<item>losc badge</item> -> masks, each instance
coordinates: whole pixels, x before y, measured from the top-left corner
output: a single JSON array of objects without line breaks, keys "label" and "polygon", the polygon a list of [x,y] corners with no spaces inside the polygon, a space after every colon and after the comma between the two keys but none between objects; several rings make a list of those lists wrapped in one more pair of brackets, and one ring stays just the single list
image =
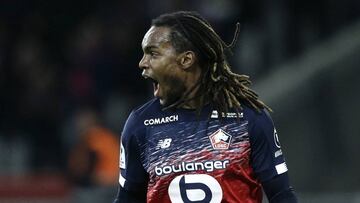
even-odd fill
[{"label": "losc badge", "polygon": [[210,141],[212,145],[213,149],[220,150],[227,149],[229,148],[232,136],[224,131],[225,130],[219,129],[213,133],[209,136]]}]

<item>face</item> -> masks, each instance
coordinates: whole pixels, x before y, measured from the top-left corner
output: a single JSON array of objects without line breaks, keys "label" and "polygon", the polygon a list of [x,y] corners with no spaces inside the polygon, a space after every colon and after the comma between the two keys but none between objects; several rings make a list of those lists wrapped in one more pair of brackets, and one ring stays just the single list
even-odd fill
[{"label": "face", "polygon": [[145,35],[142,42],[142,47],[144,54],[138,66],[143,70],[142,75],[143,77],[152,81],[153,82],[154,96],[160,99],[161,105],[167,106],[177,101],[186,90],[184,83],[185,78],[184,71],[179,62],[179,55],[171,44],[170,37],[170,28],[164,27],[158,27],[152,26]]}]

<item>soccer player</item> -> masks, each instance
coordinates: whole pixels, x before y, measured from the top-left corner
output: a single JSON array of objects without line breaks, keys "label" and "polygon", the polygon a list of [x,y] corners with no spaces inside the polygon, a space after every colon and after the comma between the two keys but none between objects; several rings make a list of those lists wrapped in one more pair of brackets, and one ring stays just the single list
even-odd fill
[{"label": "soccer player", "polygon": [[286,165],[275,128],[268,112],[268,108],[249,87],[249,77],[231,72],[225,53],[230,52],[236,41],[239,30],[238,24],[233,42],[229,45],[223,42],[207,21],[195,12],[180,11],[162,15],[153,20],[151,26],[142,41],[143,57],[139,63],[143,77],[152,81],[155,98],[138,108],[132,111],[125,125],[121,138],[120,169],[119,181],[120,185],[115,203],[221,203],[262,202],[262,188],[270,203],[287,203],[298,202],[290,184]]}]

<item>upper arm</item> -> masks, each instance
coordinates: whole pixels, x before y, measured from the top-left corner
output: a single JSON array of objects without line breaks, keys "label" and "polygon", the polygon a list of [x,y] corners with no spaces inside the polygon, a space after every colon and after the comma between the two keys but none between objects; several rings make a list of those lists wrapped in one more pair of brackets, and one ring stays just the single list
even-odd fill
[{"label": "upper arm", "polygon": [[287,171],[288,171],[283,153],[280,145],[279,138],[270,115],[265,111],[261,114],[255,115],[255,117],[249,125],[249,130],[251,146],[251,164],[255,173],[262,184],[265,192],[270,202],[297,202],[296,197],[291,186],[290,185]]},{"label": "upper arm", "polygon": [[251,146],[251,164],[257,176],[261,182],[266,181],[276,176],[288,171],[285,160],[280,144],[278,135],[274,126],[273,122],[268,113],[264,111],[260,114],[255,115],[253,120],[249,124],[249,130]]},{"label": "upper arm", "polygon": [[[141,159],[141,153],[140,144],[136,132],[137,132],[136,119],[135,115],[132,113],[129,117],[126,123],[123,131],[121,137],[120,163],[120,168],[119,181],[120,186],[119,191],[118,198],[122,197],[122,202],[136,202],[130,198],[141,199],[146,203],[146,195],[147,189],[148,175],[143,166]],[[125,201],[125,197],[129,198],[129,201]]]}]

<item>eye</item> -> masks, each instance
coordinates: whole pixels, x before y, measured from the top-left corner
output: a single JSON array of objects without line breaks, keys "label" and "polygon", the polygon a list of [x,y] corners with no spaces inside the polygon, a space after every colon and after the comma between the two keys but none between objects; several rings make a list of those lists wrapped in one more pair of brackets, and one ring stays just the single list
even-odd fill
[{"label": "eye", "polygon": [[158,56],[159,54],[159,53],[154,51],[150,51],[150,55],[153,56]]}]

